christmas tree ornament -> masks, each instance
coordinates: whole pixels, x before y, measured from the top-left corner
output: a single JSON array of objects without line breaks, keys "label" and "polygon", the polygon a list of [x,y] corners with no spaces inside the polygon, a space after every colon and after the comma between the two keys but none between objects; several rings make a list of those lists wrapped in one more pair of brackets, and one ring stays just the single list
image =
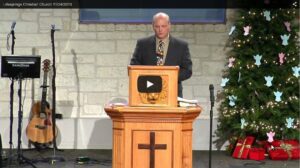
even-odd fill
[{"label": "christmas tree ornament", "polygon": [[257,65],[259,67],[261,65],[261,61],[262,55],[256,54],[258,55],[255,55],[253,56],[255,60],[255,65]]},{"label": "christmas tree ornament", "polygon": [[294,76],[298,78],[299,76],[300,67],[296,66],[294,67],[292,67],[293,73]]},{"label": "christmas tree ornament", "polygon": [[229,78],[222,78],[221,86],[224,87],[226,86],[226,84],[229,80]]},{"label": "christmas tree ornament", "polygon": [[244,31],[244,36],[245,36],[249,35],[249,32],[251,28],[251,26],[245,26],[247,27],[243,27]]},{"label": "christmas tree ornament", "polygon": [[228,67],[232,67],[235,60],[235,58],[231,57],[230,56],[229,61]]},{"label": "christmas tree ornament", "polygon": [[241,76],[241,72],[239,72],[238,81],[239,82],[240,82]]},{"label": "christmas tree ornament", "polygon": [[282,92],[276,91],[277,92],[273,92],[276,98],[275,99],[276,102],[280,102],[281,100]]},{"label": "christmas tree ornament", "polygon": [[271,132],[267,133],[268,139],[267,141],[271,143],[272,142],[274,141],[273,137],[275,136],[275,132],[269,131]]},{"label": "christmas tree ornament", "polygon": [[285,35],[280,35],[280,36],[282,40],[282,45],[287,46],[288,45],[288,41],[290,37],[290,33],[289,35],[283,34]]},{"label": "christmas tree ornament", "polygon": [[236,28],[236,26],[232,26],[230,30],[229,35],[233,35],[232,34]]},{"label": "christmas tree ornament", "polygon": [[291,26],[290,22],[286,21],[285,23],[284,21],[284,25],[285,25],[288,32],[292,31],[291,30],[290,26]]},{"label": "christmas tree ornament", "polygon": [[235,102],[237,99],[237,97],[232,95],[228,97],[230,102],[229,101],[229,105],[233,107],[234,105],[235,107]]},{"label": "christmas tree ornament", "polygon": [[[256,90],[254,91],[255,95],[259,97],[259,95],[257,91]],[[253,111],[254,113],[254,108]]]},{"label": "christmas tree ornament", "polygon": [[273,76],[264,76],[265,80],[266,80],[266,84],[265,85],[269,87],[273,86],[272,85]]},{"label": "christmas tree ornament", "polygon": [[241,129],[245,129],[243,128],[248,124],[246,123],[244,118],[241,118]]},{"label": "christmas tree ornament", "polygon": [[285,58],[285,54],[283,53],[279,53],[278,58],[279,56],[279,62],[281,66],[284,62]]},{"label": "christmas tree ornament", "polygon": [[288,117],[290,118],[286,118],[287,125],[286,123],[287,128],[291,128],[294,126],[292,125],[294,121],[294,118]]},{"label": "christmas tree ornament", "polygon": [[264,11],[263,14],[264,12],[264,17],[265,17],[267,21],[271,21],[270,12],[271,11]]}]

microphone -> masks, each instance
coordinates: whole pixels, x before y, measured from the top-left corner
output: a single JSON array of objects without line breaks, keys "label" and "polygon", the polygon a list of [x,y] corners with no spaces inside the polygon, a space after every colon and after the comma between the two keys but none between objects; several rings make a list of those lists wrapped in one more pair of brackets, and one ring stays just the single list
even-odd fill
[{"label": "microphone", "polygon": [[16,23],[16,21],[13,21],[11,26],[11,30],[14,30]]},{"label": "microphone", "polygon": [[51,30],[58,31],[60,31],[60,29],[56,29],[55,26],[55,24],[52,24],[51,26]]},{"label": "microphone", "polygon": [[209,85],[210,97],[211,105],[213,108],[214,104],[214,98],[215,100],[214,95],[214,88],[213,84],[211,84]]}]

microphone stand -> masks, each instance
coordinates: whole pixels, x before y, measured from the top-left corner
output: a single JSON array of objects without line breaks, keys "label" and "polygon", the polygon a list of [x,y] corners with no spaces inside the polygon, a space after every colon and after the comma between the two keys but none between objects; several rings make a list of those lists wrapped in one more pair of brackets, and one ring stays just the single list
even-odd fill
[{"label": "microphone stand", "polygon": [[22,97],[22,75],[20,74],[18,78],[19,78],[19,88],[18,93],[19,99],[19,103],[18,120],[18,143],[17,150],[18,158],[18,162],[20,162],[22,158],[21,153],[21,141],[22,125],[23,112],[22,109],[22,99],[21,101]]},{"label": "microphone stand", "polygon": [[[19,102],[18,121],[18,128],[17,132],[18,136],[17,157],[18,165],[23,164],[21,163],[26,163],[30,165],[34,168],[36,168],[35,165],[30,162],[29,159],[25,158],[22,154],[21,148],[21,144],[22,122],[23,115],[22,96],[22,74],[20,73],[16,78],[19,82],[19,88],[18,92]],[[9,162],[7,163],[11,164],[12,152],[12,138],[13,118],[13,107],[14,87],[14,77],[12,77],[10,88],[10,143],[9,141],[10,146],[9,157]],[[14,55],[15,38],[15,34],[14,29],[16,23],[14,22],[13,22],[10,33],[12,36],[12,41],[11,54]]]},{"label": "microphone stand", "polygon": [[52,122],[53,140],[53,155],[50,159],[49,157],[49,161],[51,164],[55,164],[58,161],[65,161],[65,159],[61,157],[56,156],[56,150],[58,150],[56,142],[56,106],[56,85],[55,81],[56,77],[55,56],[55,46],[54,37],[55,29],[55,25],[51,25],[51,41],[52,45],[53,63],[52,67],[53,69],[52,86],[52,96],[53,94],[52,103]]},{"label": "microphone stand", "polygon": [[19,104],[18,121],[18,142],[17,153],[17,157],[18,165],[25,163],[29,164],[30,165],[34,168],[36,168],[36,166],[27,158],[23,156],[21,149],[21,145],[22,141],[21,142],[22,126],[23,111],[22,98],[22,81],[23,77],[21,72],[18,76],[19,86],[18,94],[19,100]]},{"label": "microphone stand", "polygon": [[[54,149],[57,149],[56,138],[56,134],[55,136],[56,130],[55,126],[56,120],[55,122],[56,106],[56,84],[55,80],[56,76],[56,65],[55,67],[56,60],[55,53],[55,49],[54,34],[55,30],[54,26],[52,26],[51,33],[52,52],[53,56],[53,63],[52,67],[53,71],[52,84],[52,93],[53,97],[52,102],[52,122],[53,138],[54,138],[53,143]],[[55,155],[55,152],[54,153]]]},{"label": "microphone stand", "polygon": [[212,144],[212,128],[213,118],[213,114],[214,98],[214,94],[213,92],[214,88],[212,84],[211,83],[209,87],[210,93],[211,108],[210,111],[210,132],[209,147],[209,168],[211,168],[211,160]]},{"label": "microphone stand", "polygon": [[[12,152],[12,145],[13,147],[12,141],[12,137],[13,121],[13,110],[14,94],[14,78],[11,78],[10,93],[10,133],[9,131],[10,135],[9,146],[10,146],[9,149],[9,163],[11,162]],[[15,35],[14,28],[12,27],[10,34],[12,35],[12,40],[11,55],[15,55],[14,54],[15,38],[16,40]]]},{"label": "microphone stand", "polygon": [[12,43],[11,54],[14,55],[14,51],[15,41],[16,38],[15,37],[14,29],[12,28],[11,32],[12,38]]}]

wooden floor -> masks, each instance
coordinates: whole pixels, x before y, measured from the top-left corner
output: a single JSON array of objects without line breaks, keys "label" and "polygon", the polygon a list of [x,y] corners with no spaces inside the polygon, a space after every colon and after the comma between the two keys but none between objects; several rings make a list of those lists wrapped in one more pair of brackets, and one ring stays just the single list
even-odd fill
[{"label": "wooden floor", "polygon": [[[6,165],[7,161],[5,158],[3,167],[21,167],[28,168],[32,167],[43,168],[104,168],[111,168],[111,150],[70,150],[56,151],[54,156],[54,151],[50,149],[39,151],[35,149],[29,150],[23,150],[20,158],[28,159],[33,165],[33,166],[27,163],[17,162],[17,155],[15,151],[11,152],[14,154],[10,158],[12,164]],[[212,168],[299,168],[299,160],[281,161],[274,161],[267,159],[261,162],[254,161],[248,160],[242,160],[234,159],[225,152],[223,151],[212,151]],[[193,168],[208,168],[209,159],[209,151],[193,151]],[[76,161],[78,157],[85,157],[89,158],[89,161],[85,163],[77,163]],[[8,155],[9,151],[5,150],[5,154]],[[61,161],[62,158],[65,161]]]}]

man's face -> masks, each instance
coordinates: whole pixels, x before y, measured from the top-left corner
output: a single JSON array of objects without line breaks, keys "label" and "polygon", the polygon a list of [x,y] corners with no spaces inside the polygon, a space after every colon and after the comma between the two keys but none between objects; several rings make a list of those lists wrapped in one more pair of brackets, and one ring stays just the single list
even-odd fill
[{"label": "man's face", "polygon": [[170,24],[166,18],[164,17],[160,17],[156,18],[156,19],[153,24],[153,29],[157,38],[161,39],[165,39],[168,35],[170,30]]}]

